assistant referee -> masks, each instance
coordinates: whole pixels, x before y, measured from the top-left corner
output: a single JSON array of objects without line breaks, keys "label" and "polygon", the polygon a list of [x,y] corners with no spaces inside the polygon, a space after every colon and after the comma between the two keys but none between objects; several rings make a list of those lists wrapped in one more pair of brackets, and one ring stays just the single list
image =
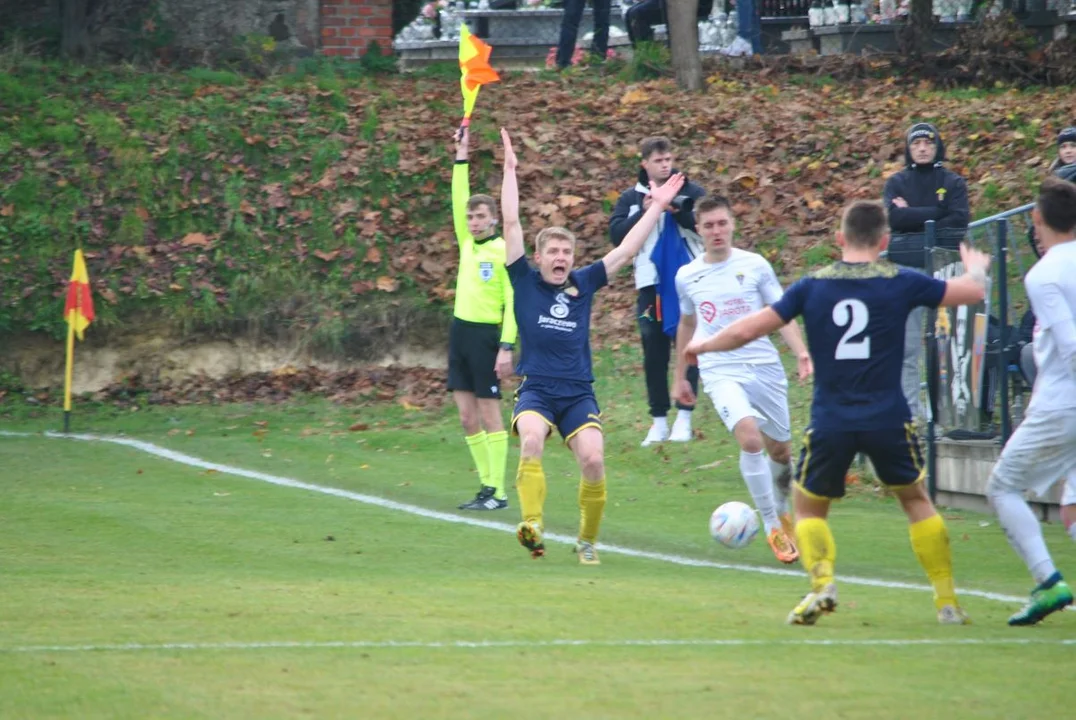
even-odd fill
[{"label": "assistant referee", "polygon": [[474,498],[460,505],[460,509],[486,511],[506,508],[505,476],[508,442],[500,406],[500,381],[512,375],[512,353],[517,335],[513,304],[513,292],[505,266],[505,241],[497,232],[497,203],[488,195],[470,195],[468,154],[469,134],[465,127],[456,134],[456,156],[452,179],[452,205],[454,226],[460,253],[454,311],[449,340],[448,389],[452,391],[468,446],[480,477],[480,487]]}]

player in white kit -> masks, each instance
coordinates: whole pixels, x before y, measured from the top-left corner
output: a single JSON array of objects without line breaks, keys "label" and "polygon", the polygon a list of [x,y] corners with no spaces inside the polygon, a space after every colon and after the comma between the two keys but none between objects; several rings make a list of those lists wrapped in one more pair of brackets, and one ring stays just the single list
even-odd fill
[{"label": "player in white kit", "polygon": [[[791,478],[790,455],[791,430],[787,396],[788,382],[777,350],[768,337],[762,337],[736,350],[699,356],[700,381],[727,427],[741,447],[740,470],[763,521],[767,541],[778,560],[789,565],[798,559],[793,523],[787,509]],[[694,337],[709,337],[736,320],[777,301],[784,293],[769,262],[762,255],[731,247],[735,223],[727,198],[712,195],[695,202],[696,227],[704,242],[705,253],[680,269],[676,277],[681,314],[677,335],[676,395],[684,404],[695,400],[686,376],[687,366],[683,350]],[[797,357],[801,380],[814,371],[797,323],[791,322],[779,331]]]},{"label": "player in white kit", "polygon": [[[1071,486],[1076,464],[1076,272],[1076,185],[1057,178],[1049,178],[1042,185],[1031,220],[1046,252],[1025,277],[1025,287],[1036,321],[1033,343],[1037,374],[1026,417],[1004,447],[990,477],[987,493],[1010,543],[1025,562],[1037,584],[1027,605],[1008,619],[1009,625],[1031,625],[1073,603],[1073,593],[1055,566],[1044,541],[1041,526],[1023,496],[1029,489],[1041,494],[1063,477]],[[1076,489],[1067,487],[1065,504],[1070,504]]]}]

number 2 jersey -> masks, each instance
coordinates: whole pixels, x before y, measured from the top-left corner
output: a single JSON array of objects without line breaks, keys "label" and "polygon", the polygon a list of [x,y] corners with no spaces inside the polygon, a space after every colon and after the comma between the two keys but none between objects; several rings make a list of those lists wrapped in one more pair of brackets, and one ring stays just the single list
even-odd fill
[{"label": "number 2 jersey", "polygon": [[900,429],[912,419],[902,390],[901,379],[906,321],[911,310],[919,306],[938,307],[945,293],[945,282],[885,261],[867,263],[836,263],[807,275],[792,285],[772,307],[786,323],[802,315],[815,374],[810,426],[814,429],[846,431]]},{"label": "number 2 jersey", "polygon": [[[782,289],[770,264],[760,255],[733,247],[727,260],[716,263],[707,262],[703,255],[680,268],[675,277],[681,314],[696,317],[695,338],[703,338],[711,336],[738,319],[774,303],[782,296]],[[723,366],[735,366],[780,363],[778,351],[768,337],[761,337],[736,350],[703,354],[698,358],[700,372],[718,370]]]}]

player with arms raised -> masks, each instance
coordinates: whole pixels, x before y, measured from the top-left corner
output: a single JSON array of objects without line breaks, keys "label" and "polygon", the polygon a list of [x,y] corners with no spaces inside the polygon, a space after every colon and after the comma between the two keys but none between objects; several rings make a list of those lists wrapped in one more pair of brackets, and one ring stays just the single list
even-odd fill
[{"label": "player with arms raised", "polygon": [[548,227],[536,235],[535,269],[527,261],[520,218],[516,170],[517,162],[508,133],[502,129],[505,158],[501,201],[508,273],[515,293],[515,315],[522,347],[517,373],[524,378],[518,390],[511,427],[521,440],[521,458],[516,482],[523,520],[516,529],[519,542],[536,558],[545,554],[542,536],[546,481],[541,461],[546,439],[555,427],[576,457],[582,475],[579,487],[580,525],[576,550],[580,564],[600,564],[595,545],[607,496],[600,411],[594,394],[589,334],[592,296],[639,251],[654,225],[684,184],[683,175],[673,175],[660,187],[652,187],[652,204],[621,244],[599,261],[574,271],[575,236],[563,227]]},{"label": "player with arms raised", "polygon": [[741,319],[710,338],[693,341],[685,351],[689,363],[702,353],[731,350],[776,330],[802,315],[816,374],[810,424],[805,432],[795,485],[796,534],[802,563],[809,575],[812,589],[787,617],[790,624],[814,624],[822,614],[836,610],[838,593],[834,582],[835,542],[826,518],[831,502],[845,495],[845,476],[857,452],[868,455],[881,481],[896,494],[909,521],[912,547],[932,584],[939,623],[966,624],[968,618],[956,601],[947,528],[923,487],[924,471],[909,408],[900,386],[906,318],[918,306],[936,307],[978,303],[985,295],[990,256],[964,246],[960,249],[966,275],[944,282],[878,259],[889,241],[885,209],[880,203],[859,201],[846,208],[837,237],[843,260],[800,279],[773,305]]}]

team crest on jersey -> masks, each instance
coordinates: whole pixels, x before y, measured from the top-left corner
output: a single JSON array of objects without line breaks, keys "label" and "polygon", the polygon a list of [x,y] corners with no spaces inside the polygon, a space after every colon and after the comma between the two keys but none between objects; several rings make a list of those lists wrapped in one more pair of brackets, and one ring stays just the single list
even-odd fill
[{"label": "team crest on jersey", "polygon": [[494,272],[494,267],[492,262],[483,261],[479,263],[480,279],[485,282],[489,282],[493,278]]},{"label": "team crest on jersey", "polygon": [[550,315],[557,319],[565,319],[569,314],[569,309],[568,305],[569,299],[567,295],[563,292],[556,294],[555,300],[555,304],[550,307]]},{"label": "team crest on jersey", "polygon": [[717,313],[717,308],[711,301],[703,301],[699,307],[699,312],[707,323],[712,322]]},{"label": "team crest on jersey", "polygon": [[742,273],[737,273],[735,276],[738,281],[738,282],[742,287],[745,277],[744,273],[740,272]]}]

